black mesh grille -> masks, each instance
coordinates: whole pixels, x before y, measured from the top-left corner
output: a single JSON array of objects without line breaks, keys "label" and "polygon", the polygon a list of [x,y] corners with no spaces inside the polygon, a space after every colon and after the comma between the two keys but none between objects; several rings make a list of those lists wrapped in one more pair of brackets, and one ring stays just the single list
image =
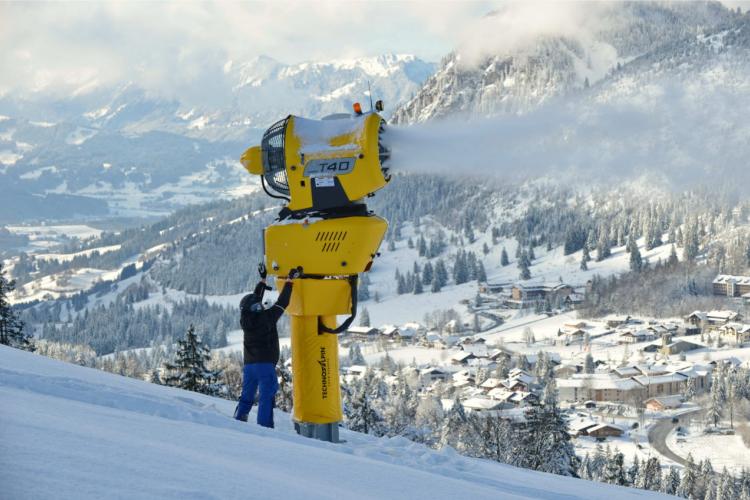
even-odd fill
[{"label": "black mesh grille", "polygon": [[288,117],[270,126],[264,135],[261,144],[265,181],[276,191],[283,194],[289,194],[289,189],[288,180],[285,168],[285,161],[284,142],[287,125],[289,119]]}]

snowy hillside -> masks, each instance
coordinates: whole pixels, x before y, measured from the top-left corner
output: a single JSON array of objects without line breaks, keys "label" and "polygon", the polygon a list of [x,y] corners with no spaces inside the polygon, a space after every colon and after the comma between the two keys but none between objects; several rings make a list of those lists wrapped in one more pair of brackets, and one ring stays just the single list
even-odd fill
[{"label": "snowy hillside", "polygon": [[286,414],[276,412],[277,429],[270,430],[232,420],[234,403],[88,369],[0,346],[0,404],[4,426],[0,443],[0,481],[6,498],[100,498],[114,494],[129,498],[463,498],[609,498],[613,499],[666,497],[659,494],[543,474],[481,460],[465,458],[448,449],[438,452],[400,438],[380,439],[343,430],[342,436],[346,443],[335,445],[296,437]]},{"label": "snowy hillside", "polygon": [[[402,124],[421,122],[449,116],[475,116],[511,115],[527,113],[558,97],[570,98],[581,92],[586,92],[590,85],[607,79],[615,69],[625,66],[630,61],[665,47],[678,57],[684,54],[680,42],[710,32],[725,23],[732,23],[739,16],[715,2],[617,2],[605,7],[594,5],[589,16],[583,16],[581,29],[562,29],[557,32],[544,32],[518,43],[508,43],[493,50],[489,41],[478,55],[462,47],[446,57],[437,71],[414,97],[395,113],[393,122]],[[502,27],[508,14],[499,10],[484,19],[485,29]]]}]

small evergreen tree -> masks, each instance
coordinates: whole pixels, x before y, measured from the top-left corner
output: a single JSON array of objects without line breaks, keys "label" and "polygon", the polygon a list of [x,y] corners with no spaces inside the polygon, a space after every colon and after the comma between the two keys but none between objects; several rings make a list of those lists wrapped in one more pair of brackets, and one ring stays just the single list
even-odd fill
[{"label": "small evergreen tree", "polygon": [[506,248],[504,247],[502,248],[501,257],[501,266],[505,267],[505,266],[509,265],[509,260]]},{"label": "small evergreen tree", "polygon": [[7,279],[3,267],[2,261],[0,261],[0,344],[34,352],[35,348],[32,337],[24,332],[24,323],[19,319],[17,314],[10,304],[9,300],[9,296],[15,289],[15,281]]},{"label": "small evergreen tree", "polygon": [[210,358],[210,349],[204,345],[195,333],[195,327],[191,324],[186,333],[185,338],[177,341],[178,347],[173,363],[166,363],[165,367],[169,374],[164,381],[166,385],[177,387],[187,390],[212,395],[219,395],[220,389],[217,383],[218,373],[208,369],[206,365]]}]

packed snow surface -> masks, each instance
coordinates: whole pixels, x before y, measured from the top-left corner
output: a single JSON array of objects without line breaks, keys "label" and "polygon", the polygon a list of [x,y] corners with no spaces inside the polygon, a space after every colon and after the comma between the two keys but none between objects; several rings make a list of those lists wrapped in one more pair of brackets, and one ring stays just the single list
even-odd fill
[{"label": "packed snow surface", "polygon": [[402,438],[384,439],[343,431],[344,444],[323,443],[294,435],[288,415],[276,412],[277,430],[261,428],[252,423],[240,423],[231,418],[235,403],[85,368],[0,346],[0,412],[3,424],[0,428],[0,481],[4,498],[357,498],[499,498],[510,499],[659,498],[660,494],[543,474],[485,461],[461,457],[450,449],[435,451]]}]

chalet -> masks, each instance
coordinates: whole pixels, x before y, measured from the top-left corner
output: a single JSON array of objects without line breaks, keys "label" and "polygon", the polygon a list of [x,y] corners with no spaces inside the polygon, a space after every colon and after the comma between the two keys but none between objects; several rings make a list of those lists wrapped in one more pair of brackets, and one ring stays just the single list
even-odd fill
[{"label": "chalet", "polygon": [[750,293],[750,277],[744,276],[721,275],[720,273],[713,281],[713,291],[714,295],[733,297],[739,297],[744,295]]},{"label": "chalet", "polygon": [[694,326],[701,327],[703,323],[707,321],[707,314],[702,311],[694,311],[685,318],[686,323]]},{"label": "chalet", "polygon": [[494,388],[487,393],[488,396],[493,399],[504,402],[510,402],[510,398],[516,393],[510,391],[503,387]]},{"label": "chalet", "polygon": [[451,358],[451,363],[455,365],[467,365],[469,361],[477,358],[473,353],[464,351],[453,355]]},{"label": "chalet", "polygon": [[739,313],[729,310],[714,310],[706,313],[706,319],[709,326],[719,326],[730,322],[737,321],[741,319]]},{"label": "chalet", "polygon": [[682,396],[678,395],[672,395],[674,396],[653,397],[648,399],[644,402],[647,409],[654,411],[662,411],[679,408],[683,402]]},{"label": "chalet", "polygon": [[566,378],[581,372],[581,365],[566,364],[562,364],[555,367],[554,370],[554,374],[556,378]]},{"label": "chalet", "polygon": [[493,361],[497,361],[502,358],[505,358],[506,360],[510,360],[514,353],[510,351],[501,347],[495,349],[488,354],[488,359]]},{"label": "chalet", "polygon": [[644,375],[631,378],[645,389],[645,397],[651,397],[668,396],[684,393],[687,385],[688,376],[681,373],[672,373],[670,374],[651,376]]},{"label": "chalet", "polygon": [[739,344],[750,341],[750,324],[746,324],[731,322],[719,328],[720,333],[722,336],[730,338],[734,343]]},{"label": "chalet", "polygon": [[642,373],[637,366],[631,366],[618,367],[612,370],[615,374],[621,378],[626,378],[641,375]]},{"label": "chalet", "polygon": [[589,400],[600,401],[625,402],[640,400],[640,395],[643,391],[643,387],[637,382],[631,378],[620,378],[613,374],[578,374],[566,379],[558,379],[557,382],[560,399],[564,401],[585,401]]},{"label": "chalet", "polygon": [[534,392],[515,391],[508,400],[518,407],[524,407],[538,404],[539,398]]},{"label": "chalet", "polygon": [[569,429],[568,434],[574,437],[587,435],[588,430],[598,425],[597,422],[593,421],[589,419],[581,419],[574,422],[570,422],[568,427]]},{"label": "chalet", "polygon": [[652,332],[647,329],[635,331],[627,331],[621,334],[618,339],[618,344],[633,344],[653,340],[654,336]]},{"label": "chalet", "polygon": [[377,328],[361,326],[350,326],[346,331],[347,334],[353,338],[365,340],[371,340],[377,337],[380,333]]},{"label": "chalet", "polygon": [[616,315],[612,314],[605,317],[604,320],[608,327],[614,328],[628,323],[631,318],[629,315]]},{"label": "chalet", "polygon": [[[703,348],[706,346],[685,340],[678,340],[673,342],[663,341],[660,352],[665,355],[670,355],[677,354]],[[663,339],[667,339],[666,335]]]},{"label": "chalet", "polygon": [[587,434],[592,437],[599,439],[603,439],[607,437],[621,437],[624,433],[624,429],[618,425],[606,423],[601,423],[587,429]]},{"label": "chalet", "polygon": [[557,282],[549,283],[527,283],[517,283],[512,286],[510,298],[506,301],[506,305],[513,308],[521,308],[532,307],[538,303],[543,302],[547,299],[551,300],[558,299],[563,300],[573,293],[573,288],[569,285]]},{"label": "chalet", "polygon": [[430,383],[437,381],[444,381],[448,380],[449,376],[448,372],[439,368],[432,367],[428,367],[423,369],[419,371],[419,376],[421,381],[423,385],[427,385]]},{"label": "chalet", "polygon": [[480,386],[481,387],[488,390],[491,390],[502,386],[502,381],[501,379],[493,378],[489,378],[483,382]]},{"label": "chalet", "polygon": [[379,333],[384,337],[391,340],[398,340],[400,333],[399,328],[394,325],[383,325]]},{"label": "chalet", "polygon": [[355,377],[360,377],[364,375],[368,369],[367,366],[361,365],[352,365],[346,369],[346,373]]},{"label": "chalet", "polygon": [[469,412],[482,412],[502,409],[503,403],[499,401],[483,397],[475,397],[463,401],[462,406]]}]

